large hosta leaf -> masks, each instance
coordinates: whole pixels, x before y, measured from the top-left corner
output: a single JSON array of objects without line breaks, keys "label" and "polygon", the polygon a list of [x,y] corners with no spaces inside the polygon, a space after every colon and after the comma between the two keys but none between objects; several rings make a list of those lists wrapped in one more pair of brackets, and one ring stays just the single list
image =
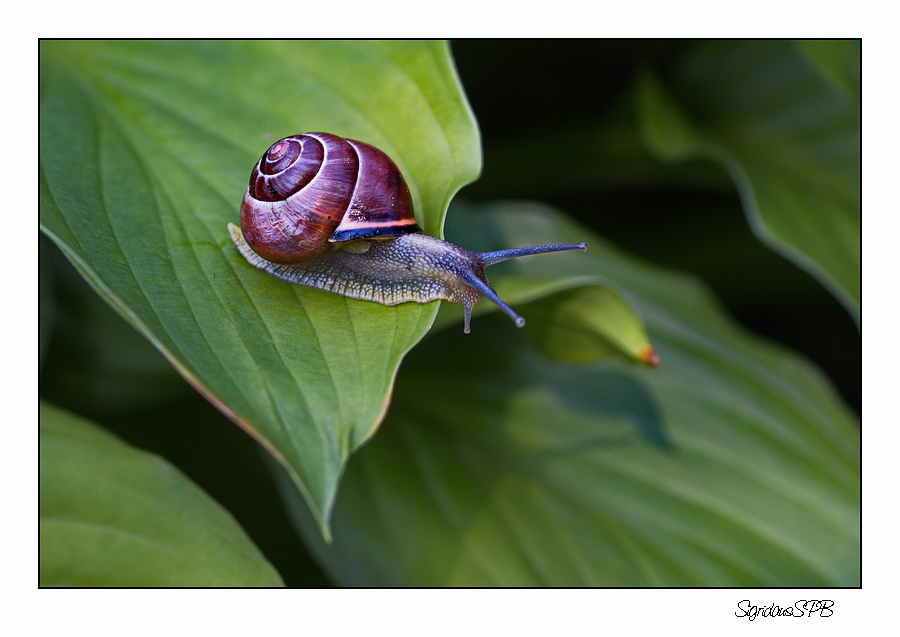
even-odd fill
[{"label": "large hosta leaf", "polygon": [[729,170],[740,191],[749,222],[760,239],[813,274],[835,294],[859,323],[861,243],[860,110],[858,90],[859,42],[823,46],[812,43],[799,47],[787,41],[706,42],[679,64],[667,90],[650,76],[645,76],[638,86],[638,104],[648,145],[662,157],[673,160],[702,157],[717,161]]},{"label": "large hosta leaf", "polygon": [[334,545],[324,546],[302,503],[285,490],[299,524],[328,571],[343,584],[504,585],[832,586],[860,584],[859,433],[856,422],[819,373],[797,357],[748,335],[727,320],[717,305],[696,282],[636,263],[550,211],[506,205],[489,218],[495,234],[511,239],[524,231],[540,242],[570,241],[574,235],[590,243],[589,253],[564,264],[572,275],[602,271],[638,309],[663,363],[657,370],[610,359],[592,366],[563,366],[548,363],[504,316],[483,317],[468,338],[450,328],[428,338],[406,360],[399,376],[392,408],[378,436],[354,457],[343,480],[333,519]]},{"label": "large hosta leaf", "polygon": [[230,514],[165,460],[129,446],[95,425],[42,402],[40,410],[40,584],[46,586],[280,586],[281,579]]},{"label": "large hosta leaf", "polygon": [[426,231],[438,235],[448,201],[458,188],[475,177],[481,167],[477,132],[444,44],[401,42],[44,42],[41,49],[41,226],[94,288],[161,351],[187,380],[266,446],[284,464],[324,528],[346,457],[371,436],[386,407],[392,381],[402,356],[428,331],[438,304],[385,307],[289,286],[249,266],[230,243],[225,224],[234,221],[252,164],[275,139],[301,131],[324,130],[370,142],[388,152],[408,179],[419,219]]}]

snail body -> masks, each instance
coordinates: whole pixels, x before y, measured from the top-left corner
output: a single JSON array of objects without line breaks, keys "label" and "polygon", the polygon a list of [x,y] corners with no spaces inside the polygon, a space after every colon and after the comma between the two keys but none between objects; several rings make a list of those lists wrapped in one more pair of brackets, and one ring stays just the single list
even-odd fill
[{"label": "snail body", "polygon": [[585,244],[547,245],[479,253],[422,233],[414,218],[410,192],[398,168],[383,152],[367,144],[325,133],[308,133],[289,137],[274,143],[254,167],[241,207],[240,228],[229,223],[230,234],[239,251],[250,264],[286,282],[391,306],[407,302],[425,303],[442,299],[464,305],[464,332],[469,333],[471,309],[481,296],[489,298],[520,327],[525,323],[492,289],[483,270],[489,265],[517,257],[566,250],[586,250]]}]

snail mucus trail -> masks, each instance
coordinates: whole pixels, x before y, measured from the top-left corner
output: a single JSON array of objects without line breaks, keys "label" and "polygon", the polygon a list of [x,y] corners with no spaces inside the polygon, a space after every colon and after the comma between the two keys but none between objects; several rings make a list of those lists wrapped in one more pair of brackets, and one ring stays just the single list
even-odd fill
[{"label": "snail mucus trail", "polygon": [[437,238],[423,234],[414,217],[411,196],[399,169],[387,155],[371,145],[325,133],[306,133],[285,138],[272,145],[254,167],[241,205],[240,228],[229,222],[229,232],[240,253],[252,265],[288,283],[391,306],[407,302],[426,303],[442,299],[464,305],[464,332],[469,333],[472,307],[482,296],[491,300],[521,328],[525,322],[491,289],[484,271],[485,267],[517,257],[568,250],[586,250],[585,243],[526,247],[489,252],[473,252]]}]

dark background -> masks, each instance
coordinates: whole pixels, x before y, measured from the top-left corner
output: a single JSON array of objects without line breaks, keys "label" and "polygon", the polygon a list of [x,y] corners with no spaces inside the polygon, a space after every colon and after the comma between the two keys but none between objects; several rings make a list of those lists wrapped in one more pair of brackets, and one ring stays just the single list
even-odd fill
[{"label": "dark background", "polygon": [[531,136],[538,139],[554,131],[589,128],[629,99],[637,71],[646,66],[665,79],[671,66],[695,43],[687,40],[455,40],[451,45],[461,80],[481,130],[484,150],[483,178],[462,190],[460,196],[472,201],[527,198],[549,203],[579,220],[605,238],[634,255],[655,264],[691,273],[707,282],[735,320],[754,333],[780,343],[810,359],[828,375],[849,406],[861,413],[861,334],[845,309],[817,280],[761,243],[751,232],[734,186],[686,188],[684,181],[673,187],[608,182],[599,186],[549,186],[543,190],[532,184],[511,184],[502,164],[509,161],[508,148]]}]

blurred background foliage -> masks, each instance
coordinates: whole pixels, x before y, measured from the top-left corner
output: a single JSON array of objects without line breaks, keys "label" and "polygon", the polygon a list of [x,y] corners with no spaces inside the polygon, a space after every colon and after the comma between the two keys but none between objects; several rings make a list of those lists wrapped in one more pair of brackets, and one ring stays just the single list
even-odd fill
[{"label": "blurred background foliage", "polygon": [[[859,414],[861,399],[861,334],[850,314],[832,294],[809,273],[759,241],[748,224],[737,187],[722,165],[701,158],[673,165],[656,158],[642,138],[634,95],[640,73],[649,69],[665,83],[699,44],[690,40],[612,40],[468,41],[452,43],[459,74],[481,129],[484,151],[483,177],[460,192],[460,197],[475,201],[502,198],[531,198],[556,206],[625,250],[650,262],[697,275],[711,287],[732,316],[750,330],[802,353],[826,372],[848,404]],[[846,70],[844,84],[859,86],[858,47],[855,65],[852,56],[839,58]]]},{"label": "blurred background foliage", "polygon": [[[852,314],[817,278],[760,241],[749,225],[737,186],[722,164],[700,156],[669,163],[653,152],[642,131],[636,99],[642,77],[653,77],[669,87],[680,63],[698,47],[697,41],[527,40],[492,41],[462,40],[451,44],[460,79],[480,126],[484,152],[483,177],[457,195],[461,200],[534,199],[562,209],[612,243],[652,264],[691,273],[709,285],[728,311],[744,328],[803,354],[825,372],[849,407],[859,414],[861,397],[861,336]],[[170,461],[230,511],[289,586],[319,586],[331,583],[302,545],[290,523],[271,472],[255,443],[187,385],[164,358],[97,296],[48,239],[40,237],[40,314],[41,398],[101,424],[135,446],[158,453]],[[808,46],[811,59],[824,58],[834,86],[858,97],[858,65],[827,64],[831,49]]]}]

